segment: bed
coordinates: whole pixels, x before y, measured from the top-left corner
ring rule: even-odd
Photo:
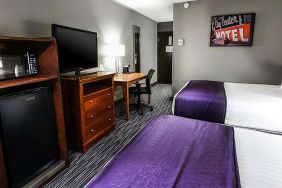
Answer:
[[[282,110],[282,90],[280,86],[272,85],[252,84],[230,83],[222,83],[224,86],[224,91],[226,99],[222,98],[220,99],[223,104],[226,100],[226,109],[225,113],[220,112],[222,124],[233,125],[240,127],[279,133],[282,133],[282,118],[281,114]],[[212,81],[200,81],[200,83],[204,83],[203,87],[207,88],[209,95],[204,96],[206,100],[200,100],[185,94],[188,90],[195,92],[189,85],[194,81],[190,81],[185,84],[185,86],[175,95],[172,107],[173,114],[194,119],[198,119],[215,122],[203,116],[210,114],[211,109],[218,112],[219,107],[218,106],[217,101],[213,103],[209,102],[208,110],[204,111],[200,108],[195,108],[195,103],[207,104],[207,100],[212,96],[215,96],[215,93],[221,97],[223,96],[222,88],[212,93],[211,94],[207,85],[211,85]],[[185,106],[186,111],[182,110],[181,114],[176,112],[183,107],[180,106]],[[203,118],[196,117],[200,113]],[[178,99],[180,102],[176,103]],[[214,82],[219,84],[219,82]]]
[[[218,124],[208,122],[193,120],[181,117],[169,116],[160,116],[152,119],[142,131],[121,151],[106,165],[106,167],[86,186],[90,188],[125,187],[158,187],[162,188],[171,187],[222,187],[233,188],[240,187],[237,166],[234,142],[234,130],[230,127],[224,127]]]
[[[160,116],[152,119],[145,128],[102,169],[85,187],[90,188],[95,187],[194,187],[237,187],[250,188],[248,187],[266,188],[270,187],[277,188],[282,186],[282,149],[281,145],[282,141],[282,136],[268,133],[240,128],[234,128],[217,123],[207,122],[174,116]]]

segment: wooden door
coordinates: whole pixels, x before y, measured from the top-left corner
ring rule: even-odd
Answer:
[[[173,32],[159,32],[158,35],[158,82],[160,83],[171,84],[172,82],[172,57],[173,51],[172,53],[173,39]]]

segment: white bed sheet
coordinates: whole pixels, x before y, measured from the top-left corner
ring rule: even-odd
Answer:
[[[282,133],[282,88],[277,85],[247,84],[239,83],[224,83],[227,99],[227,105],[225,123],[230,125],[263,130],[270,131],[278,132]],[[174,115],[175,108],[175,99],[178,94],[189,82],[189,80],[180,91],[175,95],[172,106],[172,111]]]
[[[238,126],[258,129],[271,131],[282,132],[282,90],[279,86],[271,85],[252,84],[230,83],[225,83],[225,88],[227,99],[227,109],[226,113],[225,124],[234,125]]]
[[[234,128],[235,134],[235,138],[237,158],[239,169],[241,185],[242,188],[282,188],[282,136],[256,131],[240,128]]]

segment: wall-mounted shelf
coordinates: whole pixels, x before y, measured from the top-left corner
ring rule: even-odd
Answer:
[[[36,83],[38,83],[48,81],[59,79],[57,75],[37,75],[39,76],[34,76],[21,78],[10,80],[1,81],[0,84],[0,89],[3,89],[13,87],[25,85]]]

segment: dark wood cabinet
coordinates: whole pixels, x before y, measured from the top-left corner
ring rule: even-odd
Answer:
[[[96,142],[113,129],[115,125],[114,106],[114,82],[113,84],[114,73],[99,72],[92,74],[69,77],[61,77],[65,118],[67,133],[68,146],[72,149],[84,153]]]
[[[8,187],[6,172],[5,163],[4,164],[4,159],[2,151],[2,147],[1,140],[0,141],[0,188],[4,188]]]
[[[31,187],[36,187],[44,185],[49,180],[58,173],[66,167],[67,163],[67,144],[66,140],[64,118],[62,98],[61,91],[61,87],[59,75],[59,70],[58,61],[56,40],[53,38],[36,38],[38,39],[30,38],[6,37],[0,37],[0,53],[6,54],[15,53],[19,51],[23,51],[27,49],[36,52],[37,56],[37,62],[40,71],[38,75],[9,80],[4,80],[0,81],[0,92],[5,92],[19,88],[34,87],[32,86],[48,83],[52,90],[53,101],[54,105],[56,126],[57,132],[58,143],[59,153],[59,161],[44,171],[28,183],[26,186]],[[0,137],[0,187],[4,188],[9,186],[9,182],[7,177],[7,173],[5,165],[5,155],[3,155],[3,150]]]

